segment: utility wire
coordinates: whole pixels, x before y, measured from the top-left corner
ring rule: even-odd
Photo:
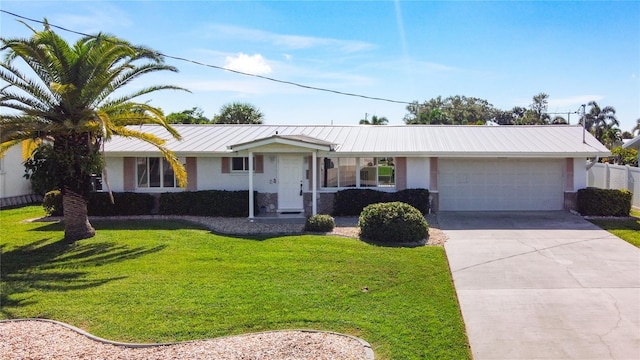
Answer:
[[[409,105],[414,103],[410,102],[358,94],[317,87],[269,77],[255,74],[248,73],[219,66],[205,63],[181,57],[170,55],[155,51],[156,54],[167,58],[190,63],[197,65],[211,68],[230,72],[246,76],[253,77],[265,80],[312,90],[327,92],[346,96],[357,97],[372,100]],[[88,34],[69,29],[55,24],[47,23],[51,27],[79,35],[89,37],[97,37],[94,35]],[[15,13],[0,9],[0,12],[2,12],[21,19],[41,24],[45,24],[44,21],[29,18]]]

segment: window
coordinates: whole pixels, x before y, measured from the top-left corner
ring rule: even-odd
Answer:
[[[247,157],[233,157],[231,160],[231,171],[234,172],[248,172],[249,168],[249,158]],[[253,170],[256,170],[256,162],[254,157],[253,168]]]
[[[392,157],[380,157],[378,158],[370,157],[368,158],[323,158],[320,164],[320,183],[322,188],[336,188],[357,187],[358,182],[357,175],[359,176],[359,181],[360,187],[395,187],[395,178],[394,161]]]
[[[321,187],[356,187],[356,158],[323,158],[321,162]]]
[[[164,158],[154,157],[147,158],[136,158],[137,170],[137,188],[175,188],[177,183],[176,181],[174,172],[172,167]]]

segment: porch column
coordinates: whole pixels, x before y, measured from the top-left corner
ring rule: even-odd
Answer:
[[[253,186],[253,173],[254,175],[253,166],[253,152],[250,151],[249,154],[248,158],[249,178],[249,219],[253,219],[254,217],[254,204],[253,191],[254,193]]]
[[[316,175],[317,167],[317,151],[312,152],[312,165],[311,163],[312,168],[311,175],[312,175],[310,181],[312,181],[312,215],[316,215],[317,213],[317,173]]]

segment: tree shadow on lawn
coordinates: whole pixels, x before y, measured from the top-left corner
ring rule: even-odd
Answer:
[[[88,278],[93,268],[103,265],[135,259],[145,255],[159,252],[167,246],[162,245],[151,247],[132,247],[112,242],[98,242],[91,239],[75,242],[68,241],[64,239],[53,241],[50,237],[41,239],[5,252],[5,244],[0,248],[2,261],[0,265],[0,280],[2,289],[0,293],[0,312],[9,318],[13,317],[9,309],[36,303],[38,301],[19,295],[34,291],[65,291],[78,290],[97,287],[109,282],[126,278],[122,276],[93,279]],[[51,224],[44,227],[49,227],[58,224]]]

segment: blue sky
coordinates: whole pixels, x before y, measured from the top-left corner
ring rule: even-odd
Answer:
[[[574,112],[582,104],[595,100],[602,106],[615,106],[622,130],[630,130],[640,116],[640,2],[542,1],[519,2],[335,1],[18,1],[2,0],[1,9],[40,20],[46,17],[50,23],[85,33],[106,32],[170,55],[311,86],[401,101],[424,101],[437,96],[463,95],[482,98],[502,109],[529,105],[534,95],[542,91],[550,95],[549,112]],[[387,117],[391,124],[402,124],[407,105],[327,93],[286,85],[175,60],[167,59],[181,72],[156,74],[131,85],[140,86],[158,83],[183,86],[192,92],[162,92],[147,99],[167,113],[198,107],[210,118],[226,103],[237,101],[250,103],[262,109],[267,124],[355,124],[367,114]],[[29,30],[12,16],[2,12],[0,28],[3,37],[29,37]],[[59,31],[68,41],[76,40],[76,35]],[[573,113],[569,121],[575,124],[579,118]]]

